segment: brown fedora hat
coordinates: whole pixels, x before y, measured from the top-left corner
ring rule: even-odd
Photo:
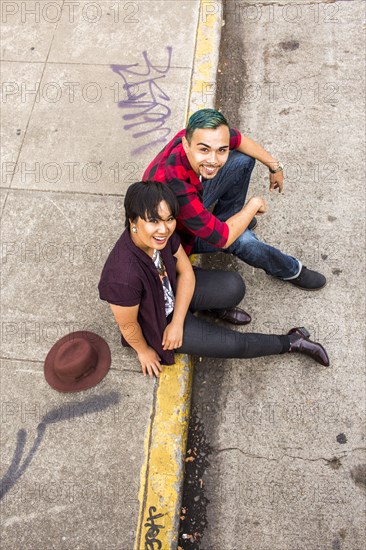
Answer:
[[[106,341],[101,337],[94,333],[86,331],[80,331],[78,332],[73,332],[63,337],[54,344],[48,353],[44,365],[44,371],[45,379],[51,387],[61,392],[76,392],[90,388],[98,384],[108,372],[111,362],[111,356],[110,349]]]

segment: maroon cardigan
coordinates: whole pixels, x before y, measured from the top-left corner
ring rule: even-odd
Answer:
[[[134,306],[139,304],[138,321],[148,345],[155,349],[164,364],[169,365],[174,364],[174,351],[162,349],[162,336],[167,323],[165,312],[164,295],[162,285],[156,268],[151,258],[134,244],[127,228],[117,242],[106,260],[98,287],[100,298],[111,304],[122,306]],[[168,241],[161,253],[174,294],[176,294],[176,259],[173,255],[178,250],[180,243],[179,236],[175,232]],[[129,346],[125,339],[121,336],[122,346]],[[133,338],[133,326],[130,333]]]

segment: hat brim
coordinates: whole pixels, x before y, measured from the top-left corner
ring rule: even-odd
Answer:
[[[44,376],[49,385],[54,389],[61,392],[76,392],[88,389],[98,384],[104,377],[110,369],[111,359],[111,354],[110,349],[106,341],[100,336],[94,333],[87,331],[77,331],[69,334],[63,337],[55,343],[47,354],[44,364]],[[98,362],[94,371],[89,375],[81,379],[68,382],[59,379],[55,373],[54,368],[54,362],[58,349],[66,342],[75,338],[85,338],[94,347],[97,352],[98,358]]]

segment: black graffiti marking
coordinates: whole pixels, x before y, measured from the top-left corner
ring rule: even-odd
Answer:
[[[171,110],[164,102],[170,101],[170,98],[165,91],[161,88],[162,80],[166,77],[171,65],[172,47],[168,46],[166,49],[168,53],[168,61],[166,67],[161,69],[153,65],[148,57],[147,50],[142,54],[146,63],[145,71],[139,72],[131,69],[138,66],[138,64],[124,65],[111,65],[112,70],[121,76],[124,82],[123,88],[127,91],[127,99],[123,100],[118,103],[119,108],[126,109],[130,111],[122,116],[123,119],[130,122],[124,126],[124,130],[131,130],[135,127],[137,131],[131,135],[137,139],[148,134],[163,133],[158,138],[133,150],[131,154],[137,154],[142,152],[156,143],[165,142],[172,129],[164,126],[167,122],[171,114]],[[131,75],[135,77],[132,82],[128,80]]]
[[[68,404],[52,409],[43,416],[40,423],[37,426],[37,435],[32,446],[22,464],[20,465],[24,452],[25,446],[27,439],[27,431],[21,428],[17,434],[17,442],[12,461],[7,471],[0,481],[0,500],[2,500],[6,494],[17,482],[24,473],[36,455],[37,451],[40,446],[45,434],[47,424],[52,424],[66,419],[70,404]],[[84,415],[105,410],[120,401],[120,395],[116,392],[110,392],[109,394],[93,397],[77,403],[83,407],[73,414],[73,418],[84,416]],[[89,410],[91,404],[93,406],[92,410]]]
[[[145,550],[155,550],[156,547],[159,550],[162,548],[162,542],[157,538],[160,532],[160,529],[164,529],[164,526],[155,524],[155,520],[156,520],[164,516],[164,514],[158,514],[154,515],[156,509],[153,505],[149,509],[149,516],[144,526],[149,528],[145,535]]]

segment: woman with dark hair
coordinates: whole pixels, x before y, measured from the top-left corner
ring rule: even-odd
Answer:
[[[137,353],[144,374],[159,376],[163,364],[174,365],[174,353],[184,353],[201,356],[224,358],[253,358],[268,355],[295,352],[306,354],[322,365],[329,366],[329,358],[323,346],[310,340],[308,331],[304,327],[292,328],[287,335],[276,335],[237,332],[215,325],[195,316],[194,312],[207,310],[231,308],[240,303],[245,293],[245,285],[239,273],[193,269],[180,243],[179,238],[174,232],[179,208],[175,194],[164,184],[150,181],[134,183],[128,188],[124,203],[126,216],[125,223],[126,228],[111,252],[104,266],[99,286],[100,298],[109,303],[122,335],[122,344],[133,348]]]

